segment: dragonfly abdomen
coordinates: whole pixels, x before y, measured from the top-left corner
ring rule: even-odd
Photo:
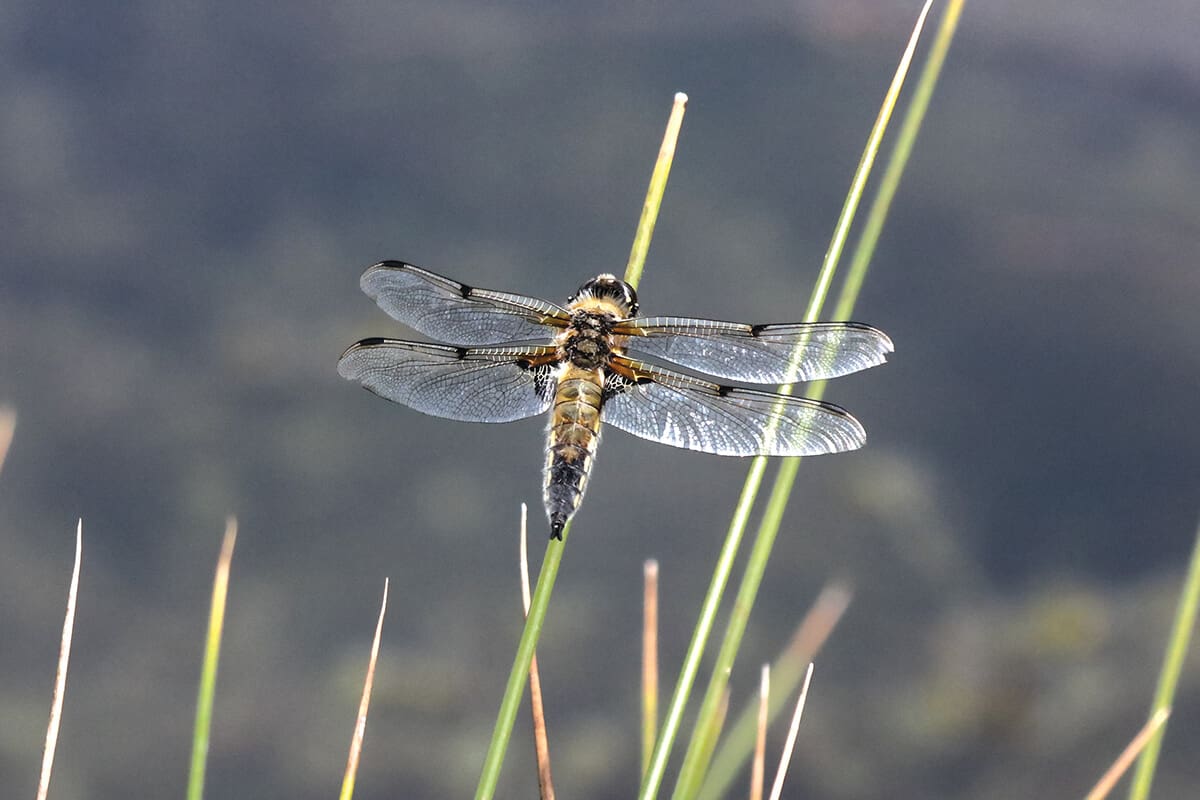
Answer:
[[[599,439],[602,392],[601,370],[585,370],[569,365],[557,384],[549,433],[549,442],[544,481],[544,502],[553,537],[561,539],[563,529],[581,503]]]

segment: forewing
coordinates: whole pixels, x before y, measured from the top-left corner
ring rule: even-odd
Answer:
[[[693,370],[725,379],[764,384],[788,383],[837,377],[883,363],[894,348],[888,336],[872,326],[854,322],[791,323],[760,325],[675,317],[646,317],[617,324],[615,333],[631,336],[625,344],[628,351],[668,361]]]
[[[474,346],[549,339],[569,322],[569,316],[561,306],[536,298],[470,287],[415,266],[397,261],[385,261],[368,268],[360,280],[361,288],[390,316],[431,338],[454,345]]]
[[[794,456],[813,455],[857,449],[865,443],[865,430],[855,418],[838,406],[805,398],[719,385],[618,356],[612,360],[613,371],[607,376],[602,419],[608,424],[645,439],[684,448],[721,455],[748,456]]]
[[[553,347],[505,347],[472,349],[397,340],[375,338],[363,340],[349,348],[338,361],[338,372],[345,378],[357,381],[373,393],[430,415],[463,421],[486,422],[507,422],[536,415],[550,409],[554,385]]]

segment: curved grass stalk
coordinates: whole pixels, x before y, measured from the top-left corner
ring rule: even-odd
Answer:
[[[531,710],[540,800],[555,800],[555,795],[549,751],[548,738],[536,651],[530,662],[529,675],[529,682],[531,697]],[[521,503],[519,550],[519,567],[523,613],[528,616],[531,597],[529,582],[527,520],[528,512],[527,503]]]
[[[912,100],[904,116],[897,139],[870,207],[860,236],[851,258],[851,265],[835,306],[834,319],[847,319],[851,317],[871,259],[909,157],[918,134],[961,16],[964,0],[951,0],[943,14],[930,54],[921,71]],[[728,635],[732,640],[730,654],[736,654],[736,645],[740,640],[776,535],[797,474],[800,459],[788,459],[780,469],[734,607],[745,612],[731,617]],[[712,776],[713,792],[707,784],[701,797],[710,798],[720,796],[734,776],[727,771],[732,766],[740,766],[750,754],[748,741],[743,738],[735,759],[730,753],[721,774]],[[824,383],[813,385],[812,397],[820,399],[824,392]],[[719,679],[720,672],[715,670],[713,675]]]
[[[719,651],[698,717],[697,730],[703,729],[713,714],[724,691],[772,548],[800,460],[785,459],[778,475],[733,607],[725,638]],[[803,320],[813,322],[819,318],[884,134],[895,108],[931,3],[926,0],[880,109],[851,184]],[[691,798],[699,793],[709,762],[694,739],[683,764],[673,798]],[[851,309],[863,280],[860,275],[855,281],[848,280],[838,304],[838,318],[845,318],[843,307]],[[761,481],[761,469],[750,469],[743,493],[752,492],[751,503]],[[823,391],[823,383],[814,386],[810,396],[819,399]],[[854,260],[858,269],[865,272],[869,257]],[[740,539],[742,531],[730,526],[729,539]],[[653,795],[644,781],[642,799],[646,800]],[[886,215],[887,205],[877,204],[872,210]],[[713,586],[725,584],[726,576],[714,578]],[[903,168],[903,160],[894,169],[899,173]],[[781,392],[786,393],[791,387],[782,387]],[[893,166],[898,162],[894,151]]]
[[[767,459],[760,457],[754,459],[745,485],[736,507],[729,531],[718,557],[717,565],[702,605],[701,613],[691,639],[649,766],[643,778],[638,800],[648,800],[656,796],[665,772],[666,762],[681,723],[684,708],[698,670],[700,658],[714,623],[717,609],[752,508],[755,494],[761,483]]]
[[[715,800],[727,796],[749,753],[756,752],[758,729],[767,725],[783,711],[791,694],[800,687],[808,664],[814,660],[849,605],[852,594],[848,586],[835,581],[823,588],[789,643],[770,667],[773,690],[767,702],[767,719],[759,722],[759,702],[747,703],[715,754],[699,795],[702,800]]]
[[[664,136],[654,168],[633,242],[624,280],[636,289],[639,285],[672,164],[688,98],[686,94],[678,91],[674,97],[672,109]]]
[[[2,471],[4,463],[6,459],[7,453],[12,441],[16,423],[16,414],[13,409],[6,407],[0,406],[0,471]]]
[[[1145,747],[1169,717],[1169,710],[1160,709],[1153,714],[1087,795],[1084,800],[1104,800],[1134,760],[1143,752]]]
[[[789,767],[799,726],[806,703],[813,671],[813,665],[811,662],[806,671],[804,679],[789,728],[785,744],[770,796],[770,800],[777,800],[781,797],[783,784]]]
[[[645,774],[651,760],[657,731],[659,682],[658,677],[658,561],[650,559],[644,562],[643,579],[643,630],[642,653],[642,725],[641,775]]]
[[[389,580],[385,578],[382,601],[373,638],[357,716],[355,722],[347,763],[338,800],[352,800],[365,734],[367,718],[381,643],[382,629],[387,607]]]
[[[77,524],[76,540],[73,571],[69,587],[54,688],[52,698],[52,704],[44,746],[42,763],[36,796],[37,800],[46,800],[58,739],[65,696],[66,680],[70,659],[70,655],[76,612],[81,561],[82,537],[82,519]],[[2,448],[8,445],[0,441],[0,461],[4,460]]]
[[[510,739],[535,649],[543,627],[550,599],[571,529],[570,521],[563,530],[561,540],[551,539],[544,557],[522,633],[485,758],[475,796],[476,800],[490,800],[495,794],[504,757]],[[677,93],[665,135],[651,179],[624,279],[636,287],[641,275],[664,192],[687,99],[686,95]]]
[[[1192,553],[1159,677],[1150,716],[1170,710],[1183,666],[1200,601],[1200,526],[1198,526]],[[1130,792],[1130,800],[1144,800],[1148,798],[1166,725],[1165,721],[1157,729],[1139,757]]]
[[[214,580],[208,630],[205,643],[193,738],[193,745],[186,794],[187,800],[202,800],[219,657],[228,590],[230,569],[237,532],[236,518],[228,517]]]

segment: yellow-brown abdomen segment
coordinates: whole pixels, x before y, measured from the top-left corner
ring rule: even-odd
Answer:
[[[568,363],[557,385],[549,433],[548,451],[544,479],[544,502],[550,523],[552,537],[561,539],[562,530],[581,502],[599,438],[603,379],[601,369],[586,370]]]

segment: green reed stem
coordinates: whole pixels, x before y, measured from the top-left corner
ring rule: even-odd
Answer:
[[[1164,710],[1169,710],[1172,704],[1196,619],[1197,607],[1200,603],[1200,525],[1198,525],[1192,553],[1159,677],[1151,711],[1151,716]],[[1130,800],[1146,800],[1149,795],[1167,723],[1163,723],[1153,736],[1139,758],[1130,791]]]
[[[227,599],[230,568],[237,531],[236,519],[230,517],[227,521],[213,586],[208,630],[206,636],[193,737],[193,746],[186,792],[187,800],[202,800],[206,762],[210,737],[213,706],[221,640]]]
[[[727,687],[729,675],[747,625],[798,471],[800,458],[784,459],[776,479],[741,582],[726,631],[699,714],[698,727],[705,725]],[[877,117],[843,207],[817,284],[806,312],[805,321],[815,321],[819,316],[867,181],[905,80],[931,4],[927,1],[918,18]],[[897,184],[911,150],[911,137],[905,147],[897,146],[893,151],[886,172],[893,177],[887,195],[878,192],[870,212],[873,222],[859,242],[849,275],[839,298],[834,318],[843,319],[850,317]],[[674,798],[691,798],[698,794],[711,760],[700,758],[699,748],[691,747],[683,765]],[[928,104],[930,85],[921,104],[910,104],[905,125],[914,137]],[[944,60],[938,60],[932,72],[928,63],[922,74],[922,81],[933,81]],[[824,395],[825,382],[818,382],[806,393],[815,400]],[[950,16],[957,21],[957,12],[948,11],[943,20],[943,31]]]
[[[504,758],[523,694],[534,652],[543,627],[550,598],[559,570],[571,527],[569,521],[562,532],[562,540],[550,540],[539,573],[538,580],[531,598],[530,607],[512,666],[475,796],[478,800],[494,796]]]
[[[490,800],[495,794],[503,762],[528,677],[529,668],[540,636],[571,528],[569,521],[563,530],[561,541],[551,539],[544,557],[498,714],[475,794],[476,800]],[[651,180],[637,229],[625,279],[635,287],[641,276],[666,185],[687,99],[681,92],[675,96],[671,115]]]
[[[755,494],[761,483],[767,460],[759,456],[753,460],[744,488],[736,506],[726,539],[719,554],[716,566],[702,605],[701,613],[685,656],[679,679],[674,690],[650,764],[643,777],[639,798],[645,800],[655,797],[660,786],[670,751],[680,726],[685,705],[699,668],[699,661],[715,620],[717,609],[753,505]]]
[[[640,281],[672,164],[683,117],[688,99],[686,94],[680,92],[675,95],[672,109],[650,182],[633,242],[624,280],[636,289]]]

